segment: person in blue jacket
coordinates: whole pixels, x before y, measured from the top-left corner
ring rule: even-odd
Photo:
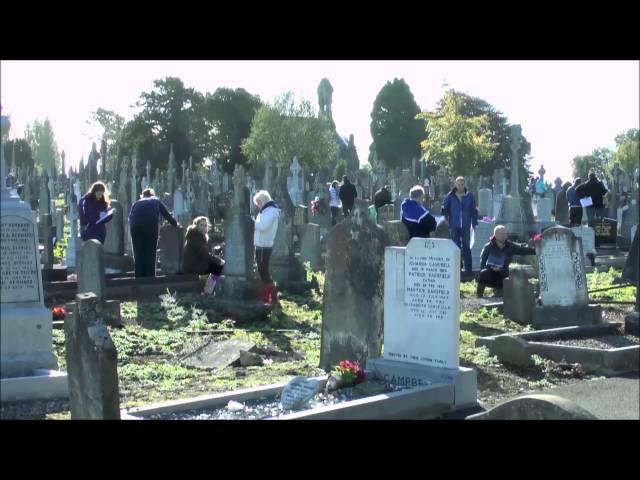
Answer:
[[[78,206],[81,238],[84,242],[93,239],[97,240],[103,245],[106,238],[106,223],[111,220],[112,216],[110,216],[100,223],[96,223],[109,213],[108,212],[110,205],[109,194],[104,183],[99,181],[92,184],[88,192],[80,199]]]
[[[142,191],[140,199],[133,204],[128,218],[134,255],[135,271],[135,277],[154,277],[155,273],[157,245],[159,232],[159,218],[161,214],[172,226],[177,227],[178,223],[165,206],[155,195],[155,191],[151,188],[147,188]]]
[[[419,184],[410,189],[410,198],[405,199],[401,205],[401,219],[408,229],[410,238],[418,237],[425,238],[429,238],[431,233],[436,229],[436,223],[435,219],[425,207],[422,203],[424,196],[424,190]]]
[[[472,259],[470,247],[471,232],[471,228],[475,229],[478,223],[478,212],[473,194],[466,189],[464,177],[460,176],[455,179],[454,187],[451,191],[445,198],[443,203],[442,212],[449,226],[451,238],[461,250],[463,263],[465,272],[472,273]]]

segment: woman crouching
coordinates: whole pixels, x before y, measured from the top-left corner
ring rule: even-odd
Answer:
[[[277,304],[277,290],[270,276],[269,269],[269,264],[273,246],[278,226],[278,222],[280,211],[268,192],[265,190],[260,190],[254,196],[253,201],[259,212],[255,218],[254,241],[257,267],[262,283],[262,303],[274,305]]]
[[[224,260],[214,255],[210,254],[207,247],[208,241],[208,232],[210,228],[209,219],[205,216],[199,216],[194,219],[192,223],[187,229],[185,240],[182,263],[181,267],[182,273],[189,274],[213,274],[215,278],[221,275],[224,267]]]

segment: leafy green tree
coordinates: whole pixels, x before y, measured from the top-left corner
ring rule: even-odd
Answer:
[[[438,109],[433,112],[420,113],[415,117],[426,121],[426,139],[421,143],[427,162],[445,165],[455,174],[475,174],[479,172],[478,165],[488,162],[493,156],[496,146],[491,140],[489,133],[489,119],[487,113],[475,116],[466,116],[461,113],[461,100],[452,90],[447,92]]]
[[[300,163],[307,171],[313,171],[327,164],[337,153],[337,147],[331,125],[325,115],[318,118],[311,104],[303,99],[297,103],[292,92],[287,92],[276,99],[272,105],[262,106],[256,113],[252,123],[250,135],[242,143],[241,152],[254,164],[262,164],[267,155],[274,159],[281,168],[281,172],[286,172],[293,158],[297,156]],[[288,195],[286,185],[286,174],[280,174],[278,180],[279,200],[290,214],[293,210],[293,206]]]
[[[335,179],[340,180],[346,173],[346,162],[343,158],[337,162],[337,163],[333,173],[333,179]]]
[[[636,128],[627,130],[627,131],[615,137],[616,145],[616,149],[612,156],[612,164],[618,164],[621,169],[631,175],[635,169],[640,165],[640,130]]]
[[[371,115],[371,121],[370,130],[378,157],[382,160],[389,169],[397,169],[410,168],[412,158],[421,156],[420,144],[425,138],[424,124],[415,118],[421,110],[414,99],[409,87],[404,80],[395,78],[392,82],[387,82],[376,97]]]
[[[107,150],[106,166],[107,172],[112,172],[116,168],[117,146],[121,141],[124,128],[126,122],[124,118],[115,112],[101,108],[99,108],[95,111],[91,112],[90,119],[86,123],[90,125],[99,126],[102,131],[102,136],[101,140],[105,141]],[[96,142],[98,145],[98,149],[100,149],[100,142]],[[100,175],[104,177],[104,172]]]
[[[31,149],[34,161],[34,165],[45,172],[49,173],[49,168],[51,168],[55,177],[60,167],[60,155],[51,123],[47,117],[43,123],[36,119],[32,124],[28,124],[25,130],[24,138]]]
[[[34,166],[34,161],[31,148],[27,141],[24,139],[14,139],[7,141],[4,145],[4,151],[6,166],[7,170],[11,166],[13,151],[15,145],[15,159],[16,167],[24,174],[28,169],[32,169]],[[24,178],[20,179],[24,181]]]
[[[227,173],[232,173],[236,164],[247,166],[248,160],[241,150],[242,141],[248,137],[251,129],[251,123],[257,111],[262,105],[260,98],[251,94],[244,89],[219,88],[211,95],[207,95],[205,102],[205,120],[208,131],[211,132],[211,149],[204,152],[219,160],[222,167]]]
[[[584,181],[590,172],[594,171],[600,176],[610,171],[611,164],[611,160],[613,153],[610,149],[604,148],[596,148],[591,154],[578,156],[574,157],[572,161],[572,173],[574,177],[581,177]]]

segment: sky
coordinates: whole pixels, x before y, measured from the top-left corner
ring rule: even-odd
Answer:
[[[559,176],[565,181],[571,174],[571,161],[575,156],[587,154],[599,147],[615,148],[615,136],[630,128],[638,128],[640,115],[640,61],[367,61],[351,60],[329,61],[55,61],[44,61],[0,61],[0,100],[3,115],[9,115],[11,120],[10,138],[22,137],[27,124],[48,117],[51,122],[60,151],[65,150],[67,167],[78,164],[82,155],[87,158],[93,140],[100,144],[100,132],[86,124],[91,112],[100,107],[117,112],[128,120],[137,112],[134,105],[142,91],[151,91],[154,80],[170,76],[181,78],[185,85],[204,93],[213,93],[217,87],[242,88],[268,102],[288,90],[308,100],[317,108],[317,86],[323,77],[328,78],[333,87],[332,113],[339,133],[346,137],[353,133],[361,164],[366,164],[371,141],[370,129],[371,113],[375,97],[386,82],[401,77],[408,84],[421,110],[432,110],[448,87],[484,99],[505,115],[509,123],[521,125],[523,134],[531,144],[532,163],[535,173],[543,163],[548,178]]]

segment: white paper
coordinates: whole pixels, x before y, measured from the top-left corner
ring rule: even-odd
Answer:
[[[581,205],[586,208],[593,205],[592,198],[590,197],[583,197],[585,198],[581,198],[580,201]]]

